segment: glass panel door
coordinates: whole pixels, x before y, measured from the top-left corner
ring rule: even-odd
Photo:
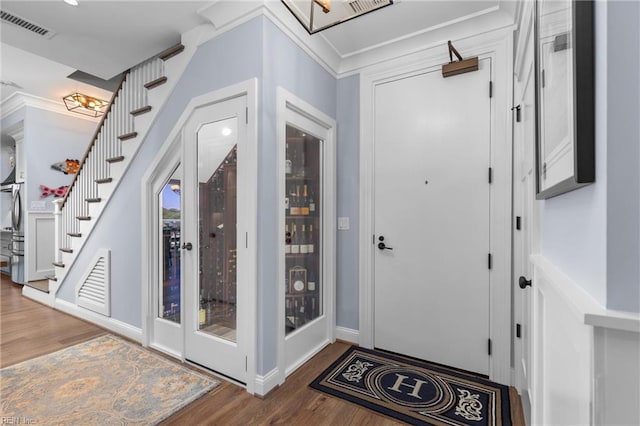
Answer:
[[[199,301],[198,330],[236,343],[237,258],[236,242],[237,203],[237,117],[207,124],[199,128],[197,140],[198,169],[199,227]]]
[[[320,186],[322,165],[321,152],[321,140],[288,124],[286,128],[285,169],[285,305],[285,333],[288,334],[311,322],[323,314],[323,305],[322,262],[321,255],[322,251],[321,190]]]
[[[180,265],[181,255],[180,243],[181,229],[181,169],[179,165],[159,193],[158,197],[160,218],[160,242],[159,242],[161,265],[160,275],[162,278],[159,283],[160,287],[158,293],[158,317],[177,323],[181,322],[181,269]]]

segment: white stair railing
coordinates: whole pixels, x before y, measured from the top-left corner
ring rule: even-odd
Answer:
[[[125,160],[122,147],[128,140],[136,138],[135,127],[135,116],[149,111],[147,93],[150,84],[164,78],[164,60],[159,57],[154,57],[129,70],[124,76],[119,88],[114,93],[110,104],[82,161],[78,172],[69,188],[65,197],[56,207],[56,218],[59,222],[56,226],[56,276],[64,275],[64,266],[65,253],[70,253],[74,259],[77,253],[73,253],[72,239],[83,239],[81,224],[82,221],[94,221],[98,218],[90,218],[90,203],[106,203],[105,199],[100,198],[99,185],[118,181],[121,177],[112,174],[112,165]]]

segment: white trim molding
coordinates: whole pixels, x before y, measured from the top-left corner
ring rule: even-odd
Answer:
[[[58,113],[80,119],[91,121],[96,123],[101,119],[69,111],[61,100],[57,101],[18,91],[5,98],[0,105],[0,119],[3,119],[14,112],[19,110],[24,107],[31,107]]]
[[[493,350],[490,359],[489,373],[492,380],[506,384],[511,384],[511,202],[512,156],[511,131],[512,125],[511,108],[513,83],[512,74],[513,39],[511,27],[460,40],[453,40],[454,44],[468,55],[491,59],[491,79],[493,83],[493,95],[491,105],[491,166],[493,170],[493,182],[491,186],[491,220],[490,249],[493,259],[493,267],[490,272],[490,310],[489,327]],[[360,345],[370,348],[374,347],[374,284],[373,267],[374,249],[370,239],[374,229],[373,217],[374,171],[373,147],[374,135],[374,118],[373,103],[376,86],[391,79],[414,74],[421,71],[435,68],[449,61],[445,51],[438,46],[415,54],[379,64],[362,71],[360,82],[360,200],[359,204],[360,220],[359,287],[360,291],[359,332]]]
[[[54,308],[58,310],[83,320],[88,321],[115,333],[140,343],[142,340],[142,330],[138,328],[113,318],[107,317],[91,311],[59,298],[56,298],[54,304]]]
[[[254,394],[260,396],[265,396],[272,390],[279,386],[279,374],[278,368],[275,368],[270,371],[264,375],[256,375],[255,379]]]
[[[357,345],[359,342],[359,331],[357,330],[339,326],[336,326],[336,330],[335,332],[336,338],[345,342],[351,343]]]

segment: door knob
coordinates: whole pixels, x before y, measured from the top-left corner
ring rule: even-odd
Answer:
[[[532,286],[532,284],[531,280],[527,280],[524,276],[520,276],[519,281],[519,286],[521,289],[525,289],[528,286]]]
[[[189,251],[193,249],[192,243],[188,242],[187,243],[183,243],[182,248],[183,249],[185,249]]]
[[[387,247],[384,242],[379,242],[377,246],[380,250],[394,250],[390,247]]]

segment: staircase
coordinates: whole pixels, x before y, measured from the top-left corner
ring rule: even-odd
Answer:
[[[49,291],[45,292],[25,285],[22,294],[51,306],[55,303],[56,294],[71,267],[137,152],[161,107],[166,101],[193,54],[194,50],[189,49],[185,52],[185,45],[179,44],[140,64],[125,72],[118,88],[113,95],[108,108],[99,124],[66,196],[56,202],[55,219],[55,275],[49,277]]]

